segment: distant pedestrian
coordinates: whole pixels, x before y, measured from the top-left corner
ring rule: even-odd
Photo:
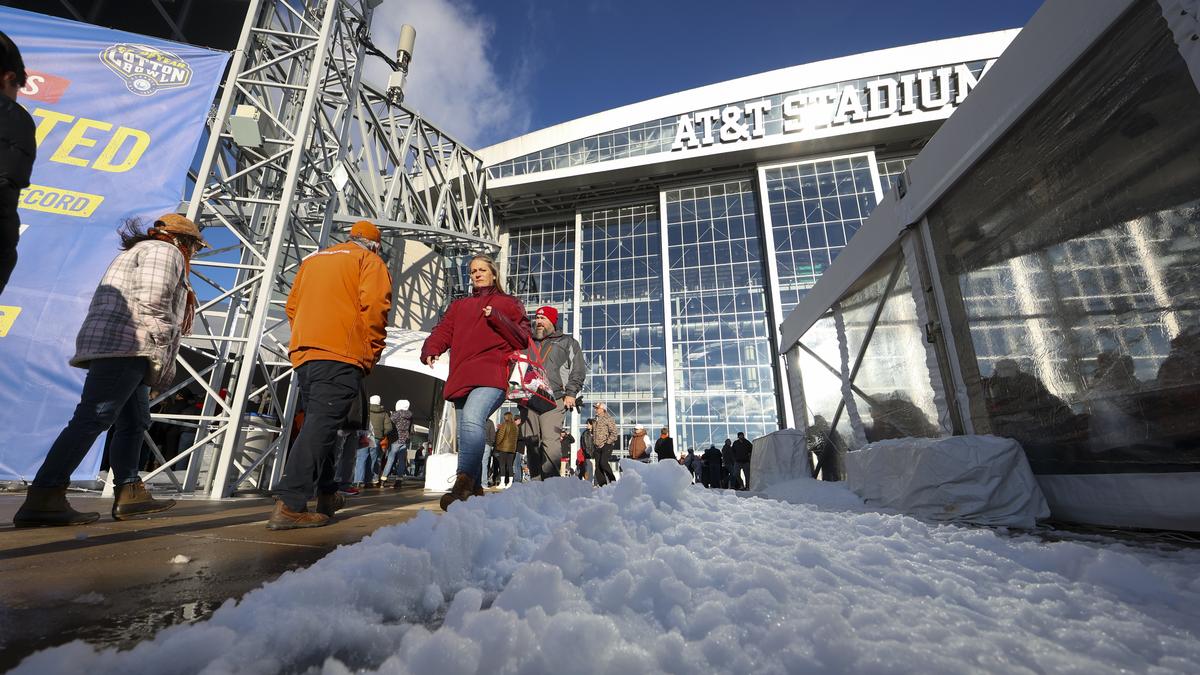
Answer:
[[[471,295],[454,301],[422,346],[421,361],[431,367],[443,352],[450,350],[449,376],[444,387],[445,399],[453,404],[456,409],[458,461],[457,474],[453,485],[439,502],[444,511],[455,501],[465,500],[472,496],[482,496],[482,466],[485,437],[485,422],[502,404],[508,387],[509,357],[514,350],[527,348],[530,340],[529,323],[522,302],[504,292],[495,263],[489,256],[477,255],[470,261],[469,272],[473,288]]]
[[[638,424],[635,428],[630,440],[629,449],[629,457],[640,462],[649,462],[649,455],[647,451],[646,436],[646,431],[643,425]]]
[[[495,443],[496,456],[498,468],[499,480],[498,487],[503,488],[511,487],[513,480],[513,468],[517,453],[519,430],[511,412],[505,412],[501,424],[496,432]]]
[[[593,407],[595,415],[593,429],[594,441],[596,448],[596,485],[602,486],[616,480],[611,463],[612,454],[620,439],[615,421],[608,412],[605,403],[595,403]]]
[[[582,445],[576,449],[575,456],[575,474],[580,480],[584,480],[590,477],[590,473],[588,470],[588,459],[583,449]]]
[[[573,435],[565,428],[561,428],[559,435],[559,446],[561,461],[565,463],[570,461],[572,457],[572,448],[574,447],[575,439]]]
[[[721,488],[736,489],[737,485],[734,478],[735,462],[732,443],[731,439],[726,438],[723,446],[720,452],[722,463],[719,479]]]
[[[18,200],[21,190],[29,186],[37,145],[34,120],[28,111],[16,101],[19,90],[26,85],[26,71],[19,48],[6,34],[0,32],[0,295],[2,295],[17,261],[17,250],[20,233],[20,217],[18,211]]]
[[[407,399],[396,400],[394,411],[390,413],[393,431],[389,441],[389,455],[382,474],[382,480],[386,481],[394,475],[396,479],[395,487],[400,489],[404,477],[408,472],[408,453],[410,441],[413,415],[409,409],[410,403]]]
[[[422,443],[417,449],[413,461],[413,474],[414,478],[420,479],[424,478],[426,463],[430,449],[428,443]]]
[[[188,281],[191,257],[207,245],[194,222],[176,214],[165,214],[147,230],[136,220],[126,221],[119,231],[122,248],[100,281],[76,339],[76,353],[69,363],[87,370],[80,401],[70,421],[55,440],[29,488],[24,502],[13,518],[17,528],[87,524],[98,520],[99,513],[76,512],[65,499],[71,476],[98,437],[113,427],[109,456],[116,490],[111,515],[116,520],[163,511],[175,505],[174,500],[157,500],[150,496],[139,476],[138,465],[144,434],[151,422],[149,407],[151,392],[169,387],[173,380],[180,341],[191,330],[196,300]]]
[[[701,459],[702,464],[701,469],[702,482],[705,487],[715,487],[722,488],[727,487],[728,483],[723,477],[722,454],[713,444],[703,452]]]
[[[369,398],[368,414],[369,418],[369,431],[375,447],[374,456],[369,457],[370,469],[370,476],[363,480],[371,483],[368,487],[381,487],[384,476],[382,469],[386,464],[383,453],[388,452],[391,438],[395,432],[395,428],[390,413],[383,408],[381,396],[374,395]]]
[[[694,448],[688,448],[686,454],[683,458],[683,464],[693,476],[693,483],[700,482],[701,476],[701,457],[695,453]]]
[[[301,263],[284,309],[291,329],[289,353],[307,416],[274,491],[277,502],[267,524],[268,529],[279,530],[325,526],[345,501],[338,493],[338,473],[344,481],[348,472],[336,466],[338,446],[353,443],[348,436],[339,443],[339,430],[356,432],[370,425],[363,381],[377,363],[385,346],[387,318],[391,308],[391,277],[382,258],[381,232],[373,223],[363,220],[352,225],[349,240],[308,255]],[[318,493],[315,513],[307,510],[307,502],[314,492]]]
[[[753,447],[750,441],[745,438],[744,432],[738,432],[737,439],[732,445],[734,457],[734,477],[742,490],[748,490],[750,486],[750,464]]]
[[[566,413],[575,409],[576,399],[584,385],[586,373],[582,348],[575,338],[562,332],[559,328],[558,311],[549,305],[537,309],[532,330],[532,340],[526,351],[530,359],[543,365],[555,405],[554,409],[540,413],[530,408],[525,411],[533,434],[539,441],[530,465],[531,475],[543,479],[560,475],[563,459],[560,432],[565,426]],[[566,457],[570,458],[569,448]]]
[[[676,456],[674,450],[674,443],[669,434],[669,429],[666,427],[662,427],[659,438],[655,442],[654,451],[658,461],[672,460],[676,460]]]
[[[585,463],[589,468],[587,474],[594,483],[596,479],[595,463],[596,453],[596,447],[594,437],[594,419],[589,418],[586,422],[585,428],[581,433],[580,444],[581,442],[581,450],[585,459]]]
[[[484,432],[484,440],[485,440],[481,470],[482,480],[484,487],[491,487],[493,451],[496,443],[496,438],[497,430],[494,421],[490,417],[485,421]]]

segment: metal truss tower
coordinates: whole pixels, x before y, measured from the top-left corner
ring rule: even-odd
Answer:
[[[295,273],[304,257],[344,235],[350,223],[366,217],[380,226],[387,244],[400,238],[423,242],[445,257],[498,250],[498,238],[485,190],[486,173],[481,160],[460,143],[362,81],[372,11],[380,0],[252,0],[216,113],[210,121],[208,143],[187,210],[216,248],[192,261],[192,281],[202,298],[192,336],[185,338],[178,365],[187,378],[152,401],[155,405],[187,387],[204,394],[202,409],[155,414],[154,420],[195,430],[195,439],[149,477],[163,473],[181,490],[222,498],[255,475],[272,484],[281,473],[296,401],[288,355],[288,327],[283,308]],[[253,119],[262,142],[238,144],[230,130],[231,116],[240,124]],[[253,452],[246,451],[248,434],[259,440]],[[260,416],[246,415],[252,398]],[[174,473],[187,465],[182,482]]]

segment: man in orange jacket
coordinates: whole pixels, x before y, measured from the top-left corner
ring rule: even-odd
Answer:
[[[385,346],[387,318],[391,307],[391,278],[381,256],[381,236],[378,228],[366,220],[353,224],[349,240],[309,255],[301,264],[285,307],[291,330],[289,351],[307,418],[289,454],[281,480],[275,490],[276,504],[266,527],[275,530],[325,526],[343,501],[337,490],[334,465],[339,432],[356,409],[363,419],[351,421],[350,428],[365,429],[366,405],[360,400],[363,379],[377,363]],[[316,512],[307,511],[307,502],[314,490],[314,479],[318,493]]]

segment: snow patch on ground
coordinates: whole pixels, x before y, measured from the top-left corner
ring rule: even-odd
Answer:
[[[693,487],[681,466],[625,462],[620,482],[600,491],[571,478],[515,486],[507,491],[454,504],[444,516],[428,512],[335,551],[308,569],[288,573],[237,601],[228,601],[207,621],[168,628],[130,651],[98,650],[80,641],[32,655],[13,672],[174,673],[380,672],[385,673],[754,673],[844,672],[935,673],[989,672],[1200,673],[1200,551],[1135,548],[1118,543],[1045,542],[1030,536],[1005,536],[991,530],[926,524],[905,516],[862,511],[839,493],[810,483],[774,491],[798,504]]]
[[[828,482],[805,478],[800,478],[771,485],[763,492],[766,497],[796,504],[805,504],[825,509],[836,510],[854,509],[866,510],[864,501],[849,489],[844,482]]]
[[[172,564],[188,564],[191,560],[190,558],[181,554],[179,554],[171,558],[169,562]]]
[[[97,592],[90,592],[76,597],[71,601],[76,604],[93,605],[98,605],[104,603],[106,599],[105,596]]]

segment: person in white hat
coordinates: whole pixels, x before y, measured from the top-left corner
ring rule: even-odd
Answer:
[[[392,475],[392,471],[396,472],[395,488],[400,488],[408,465],[408,451],[413,417],[408,400],[401,399],[396,401],[395,410],[390,413],[390,418],[392,431],[387,438],[389,451],[388,457],[382,473],[382,480],[386,482]]]

